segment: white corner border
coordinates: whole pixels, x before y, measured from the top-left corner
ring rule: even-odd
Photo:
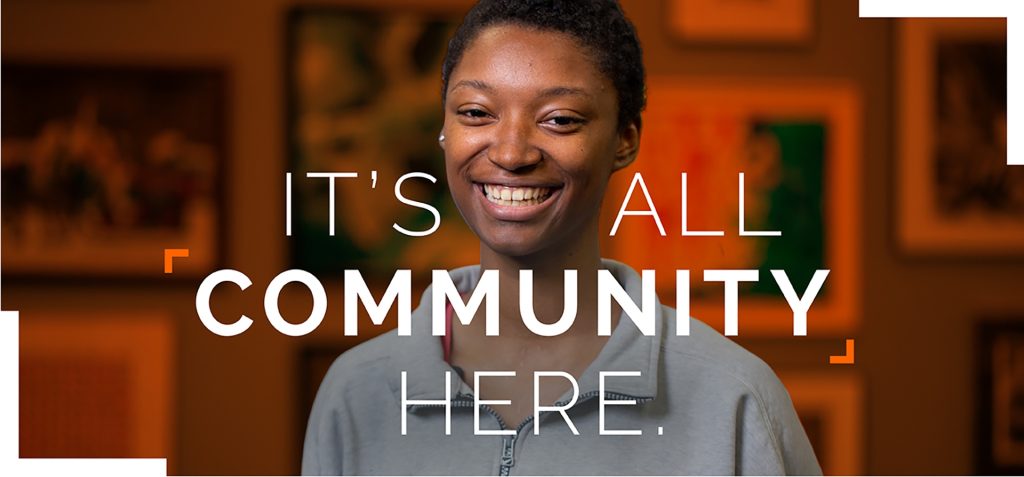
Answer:
[[[84,475],[107,476],[158,476],[165,477],[167,473],[167,458],[138,459],[76,458],[56,459],[32,458],[20,459],[19,391],[19,311],[0,311],[0,421],[3,425],[0,429],[0,474],[20,476]]]
[[[1024,166],[1024,156],[1021,149],[1015,147],[1017,143],[1016,138],[1024,138],[1024,121],[1020,120],[1019,112],[1024,111],[1024,99],[1013,85],[1024,84],[1024,48],[1021,48],[1020,39],[1014,32],[1014,27],[1019,23],[1024,22],[1024,1],[1020,0],[859,0],[859,17],[864,18],[1007,18],[1007,149],[1007,165]]]

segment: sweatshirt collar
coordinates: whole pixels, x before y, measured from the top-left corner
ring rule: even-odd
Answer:
[[[655,299],[655,336],[644,336],[631,320],[623,313],[611,335],[596,358],[578,379],[580,396],[599,393],[599,373],[610,371],[639,371],[641,376],[605,376],[605,393],[621,395],[644,401],[654,399],[657,393],[657,372],[665,315],[660,302]],[[411,321],[411,336],[397,337],[401,345],[393,356],[397,370],[391,381],[391,388],[400,400],[401,394],[401,371],[406,371],[407,400],[445,400],[445,372],[451,372],[451,396],[453,400],[461,396],[469,398],[474,392],[444,360],[440,337],[433,336],[431,330],[432,319],[431,315],[433,285],[423,292],[420,304],[413,313]],[[641,303],[641,278],[635,271],[626,265],[613,260],[602,259],[602,265],[609,270],[635,303]],[[475,265],[452,270],[449,275],[459,292],[467,294],[474,290],[481,277],[480,265]],[[559,401],[568,401],[571,397],[568,391]],[[411,404],[411,410],[419,407]]]

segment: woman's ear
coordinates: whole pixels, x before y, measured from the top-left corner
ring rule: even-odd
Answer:
[[[628,166],[636,159],[639,149],[641,130],[641,125],[640,118],[638,117],[625,126],[618,134],[618,144],[613,165],[613,172]]]

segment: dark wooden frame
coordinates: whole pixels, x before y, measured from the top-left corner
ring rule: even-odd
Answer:
[[[995,381],[992,359],[993,345],[998,338],[1017,334],[1024,340],[1024,315],[982,320],[977,326],[975,335],[976,349],[975,369],[977,382],[975,404],[975,473],[981,475],[1024,475],[1024,454],[1020,458],[1021,463],[1017,464],[996,461],[994,455],[993,429],[994,399],[993,388]],[[1024,440],[1020,443],[1024,448]]]

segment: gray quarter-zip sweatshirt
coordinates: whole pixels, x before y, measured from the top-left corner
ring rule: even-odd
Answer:
[[[690,335],[676,336],[676,310],[657,303],[656,334],[645,337],[624,314],[597,358],[579,378],[579,399],[566,413],[580,433],[575,436],[559,412],[543,412],[537,422],[532,417],[519,424],[502,422],[498,415],[483,405],[479,411],[481,430],[514,429],[514,435],[474,435],[474,392],[444,360],[440,338],[431,334],[431,288],[427,289],[412,318],[412,336],[400,336],[393,330],[349,350],[336,360],[319,388],[307,428],[302,465],[302,474],[471,475],[598,474],[639,475],[815,474],[822,473],[785,388],[766,363],[696,319],[690,319]],[[622,263],[604,259],[603,263],[636,303],[641,303],[640,275]],[[601,397],[599,391],[600,371],[640,371],[640,376],[605,376],[604,417],[606,430],[640,430],[642,435],[600,435]],[[461,293],[471,293],[481,276],[479,265],[452,270],[451,277]],[[446,410],[444,404],[402,406],[402,371],[406,372],[406,400],[444,401],[450,392],[451,435],[446,435]],[[407,434],[402,436],[402,413],[406,415]],[[445,389],[446,371],[451,375],[451,388]],[[569,390],[558,402],[565,403],[572,398]],[[636,405],[614,404],[631,399]]]

